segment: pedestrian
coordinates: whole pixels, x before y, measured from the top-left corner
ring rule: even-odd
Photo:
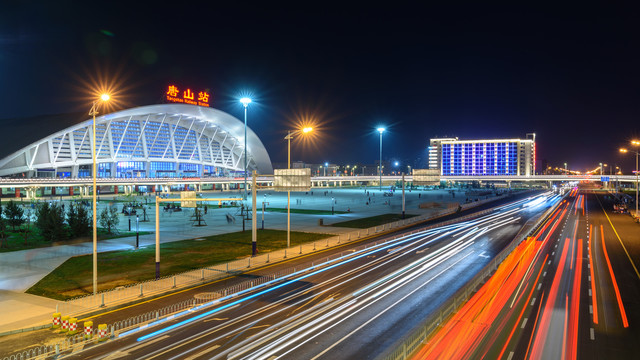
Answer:
[[[206,216],[208,209],[207,205],[206,204],[204,207],[204,213]]]

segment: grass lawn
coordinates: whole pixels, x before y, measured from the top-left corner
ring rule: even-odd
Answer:
[[[332,210],[325,210],[303,209],[299,209],[291,208],[290,213],[295,214],[300,214],[323,215],[332,215]],[[270,212],[287,213],[287,208],[266,208],[265,211]],[[349,212],[343,211],[339,211],[335,210],[333,214],[345,214]],[[258,209],[258,212],[261,212],[261,209]]]
[[[380,215],[364,218],[345,221],[332,224],[329,226],[341,227],[358,228],[363,229],[375,226],[379,226],[388,223],[397,221],[402,219],[401,214],[384,214]],[[405,219],[416,216],[416,215],[405,214]]]
[[[92,241],[91,235],[84,237],[64,240],[56,242],[47,241],[41,236],[39,231],[33,224],[31,227],[32,231],[26,242],[19,231],[13,231],[9,228],[9,236],[7,240],[3,242],[3,247],[0,247],[0,252],[8,252],[31,249],[78,243],[81,242],[88,242]],[[98,228],[98,241],[133,236],[137,235],[135,231],[130,232],[126,231],[121,231],[117,233],[108,234],[102,228]],[[154,232],[144,231],[139,231],[140,235],[152,234]]]
[[[210,236],[200,240],[185,240],[161,244],[161,274],[165,276],[216,264],[223,263],[250,256],[252,250],[251,231],[247,231]],[[150,246],[137,250],[117,251],[98,254],[99,291],[152,279],[155,277],[155,246]],[[92,255],[84,255],[71,258],[57,268],[27,291],[29,293],[62,300],[92,293]],[[258,251],[265,252],[286,247],[286,231],[274,230],[258,230]],[[292,246],[333,236],[326,234],[291,232],[291,242]]]

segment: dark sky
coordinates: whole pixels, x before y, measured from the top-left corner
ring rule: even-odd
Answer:
[[[160,2],[17,1],[3,4],[0,16],[0,119],[87,111],[91,103],[89,86],[103,80],[118,89],[113,110],[162,102],[168,84],[211,90],[212,106],[242,119],[242,106],[236,101],[241,94],[250,93],[256,102],[249,107],[249,126],[260,136],[274,162],[286,162],[285,132],[301,117],[314,118],[319,124],[315,144],[293,143],[292,159],[309,162],[372,163],[379,157],[379,138],[374,128],[383,124],[389,130],[384,136],[384,158],[415,167],[424,167],[428,138],[439,136],[457,136],[462,139],[523,137],[531,131],[538,135],[538,164],[545,158],[552,166],[567,162],[575,169],[593,168],[600,162],[625,165],[628,171],[634,163],[630,156],[621,157],[617,149],[640,135],[640,13],[637,5],[568,5],[510,6],[466,5],[462,3],[426,5],[402,3],[379,6],[333,6],[320,2],[302,2],[297,6],[233,1],[231,5],[190,1],[164,5]],[[0,150],[11,146],[11,122],[0,121],[5,130]]]

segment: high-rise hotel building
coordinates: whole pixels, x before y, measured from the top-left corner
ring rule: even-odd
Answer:
[[[441,176],[471,175],[475,176],[492,175],[511,175],[530,176],[535,174],[535,134],[527,134],[527,139],[501,139],[479,140],[460,140],[456,138],[440,138],[430,139],[429,154],[429,169],[439,169]]]

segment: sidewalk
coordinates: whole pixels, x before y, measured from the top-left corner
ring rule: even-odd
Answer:
[[[0,333],[42,325],[51,321],[51,315],[56,309],[58,301],[23,293],[29,288],[70,257],[92,253],[92,242],[10,252],[0,254],[0,313],[9,315],[0,317]],[[321,215],[291,214],[291,230],[332,234],[344,233],[354,229],[329,226],[337,222],[389,213],[401,213],[402,194],[398,189],[393,197],[383,197],[377,188],[314,188],[312,193],[291,193],[291,209],[331,210],[332,200],[335,211],[351,211],[345,214]],[[170,213],[160,210],[160,242],[170,242],[238,231],[242,231],[242,220],[236,208],[220,208],[209,203],[207,214],[203,217],[208,226],[192,226],[191,216],[194,210],[186,209],[181,212]],[[419,215],[438,212],[446,208],[448,203],[465,201],[464,191],[456,192],[455,198],[446,190],[414,191],[405,191],[405,213]],[[258,204],[257,225],[260,229],[262,222],[262,201],[270,202],[267,207],[286,208],[287,194],[270,191],[259,191],[257,195]],[[135,236],[101,241],[98,244],[98,252],[131,249],[135,246]],[[264,216],[265,228],[283,230],[287,228],[287,213],[266,212]],[[147,213],[150,222],[139,222],[139,231],[155,231],[155,206],[149,203]],[[131,229],[135,231],[135,216],[129,217],[122,215],[118,229],[128,230],[130,217],[132,222]],[[139,236],[140,246],[155,246],[155,234]],[[203,192],[203,198],[239,196],[238,193]],[[418,204],[438,201],[442,206],[420,209]],[[102,196],[98,206],[98,212],[110,202]],[[228,224],[226,214],[232,214],[237,220]],[[246,232],[251,230],[251,220],[245,223]],[[319,219],[323,219],[324,226],[319,225]],[[116,203],[120,209],[123,203]],[[172,196],[178,198],[179,193]],[[251,204],[250,196],[247,203]]]

